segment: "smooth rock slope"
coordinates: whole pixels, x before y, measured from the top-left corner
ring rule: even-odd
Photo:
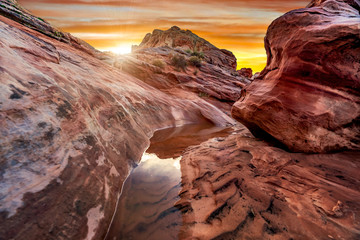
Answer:
[[[131,76],[126,74],[67,42],[59,41],[4,17],[0,15],[0,157],[0,239],[100,239],[104,237],[112,217],[122,184],[130,169],[136,165],[147,146],[152,133],[157,129],[193,123],[211,122],[217,125],[233,125],[234,121],[213,105],[199,98],[185,99],[164,93]]]

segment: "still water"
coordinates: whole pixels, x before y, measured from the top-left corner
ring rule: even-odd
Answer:
[[[177,239],[182,225],[182,220],[180,211],[174,205],[179,199],[178,193],[181,191],[181,163],[182,153],[188,146],[197,145],[211,138],[230,135],[231,129],[227,128],[214,127],[213,125],[189,125],[181,127],[168,129],[157,131],[152,138],[150,147],[143,155],[140,163],[131,173],[124,184],[122,194],[119,200],[118,207],[107,237],[108,240],[118,239],[127,240],[166,240]]]

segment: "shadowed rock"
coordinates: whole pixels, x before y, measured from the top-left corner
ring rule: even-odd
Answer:
[[[240,97],[240,90],[250,81],[231,75],[235,71],[234,56],[225,50],[220,50],[190,32],[174,27],[167,31],[157,31],[148,36],[131,57],[113,58],[95,51],[66,33],[58,33],[47,23],[29,14],[13,1],[1,1],[0,36],[0,239],[102,239],[105,235],[124,181],[130,170],[137,164],[153,133],[157,129],[194,123],[210,123],[221,126],[231,125],[235,122],[225,114],[228,105]],[[179,238],[218,239],[267,239],[299,239],[330,238],[359,239],[359,177],[359,154],[355,152],[326,155],[291,154],[253,138],[246,129],[241,128],[227,138],[217,138],[187,150],[182,161],[182,185],[181,199],[176,206],[183,214],[183,227]],[[338,1],[315,1],[312,8],[293,11],[273,23],[268,32],[266,45],[269,56],[268,66],[262,73],[263,80],[257,80],[242,93],[243,99],[234,106],[233,115],[244,121],[253,131],[263,129],[294,150],[315,151],[335,150],[343,148],[356,149],[358,142],[359,101],[358,64],[358,1],[354,0],[351,5]],[[205,60],[200,67],[191,66],[178,73],[170,63],[172,53],[190,57],[186,49],[204,52]],[[155,56],[167,64],[162,68],[153,62]],[[278,39],[286,33],[293,37],[285,44],[285,38]],[[158,37],[164,41],[159,46],[152,41]],[[308,68],[318,70],[302,74]]]

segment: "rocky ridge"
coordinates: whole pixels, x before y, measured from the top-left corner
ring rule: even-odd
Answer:
[[[235,57],[232,52],[224,49],[219,49],[204,39],[191,32],[190,30],[183,30],[176,26],[174,26],[169,29],[165,31],[157,29],[155,29],[152,33],[148,33],[140,44],[139,46],[133,46],[133,52],[143,49],[167,46],[172,48],[181,47],[181,48],[204,53],[206,61],[216,66],[225,67],[231,70],[236,70],[237,63]]]
[[[17,22],[27,27],[44,34],[50,37],[69,44],[76,48],[88,53],[90,55],[99,57],[103,54],[94,48],[90,45],[84,41],[75,37],[68,33],[60,31],[60,30],[54,27],[45,20],[39,17],[34,16],[30,12],[25,9],[15,0],[0,0],[0,14]]]

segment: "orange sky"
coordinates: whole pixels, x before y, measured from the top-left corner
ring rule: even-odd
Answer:
[[[232,51],[238,59],[238,68],[247,67],[253,68],[254,72],[261,71],[266,63],[266,56],[263,41],[268,25],[276,18],[290,10],[307,6],[310,1],[278,0],[240,0],[236,1],[230,0],[184,0],[176,1],[154,0],[19,0],[19,3],[36,15],[45,19],[55,26],[84,40],[100,50],[129,51],[132,45],[138,45],[146,34],[154,29],[167,29],[174,25],[184,29],[189,29],[218,47]]]

